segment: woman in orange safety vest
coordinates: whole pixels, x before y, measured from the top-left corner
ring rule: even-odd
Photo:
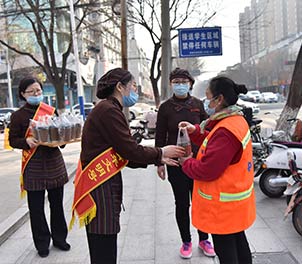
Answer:
[[[221,264],[251,264],[252,260],[250,249],[244,231],[253,224],[256,216],[256,210],[253,183],[253,168],[251,139],[248,125],[239,107],[235,105],[238,99],[238,94],[247,92],[246,86],[234,83],[231,79],[224,77],[216,77],[211,80],[206,92],[205,109],[211,117],[198,125],[193,125],[187,122],[180,122],[179,126],[186,127],[192,141],[200,146],[196,159],[190,157],[182,158],[181,162],[184,173],[194,180],[194,186],[192,204],[192,223],[198,229],[212,234],[215,250]]]

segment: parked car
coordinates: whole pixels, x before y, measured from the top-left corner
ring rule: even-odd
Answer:
[[[255,103],[251,102],[245,101],[239,98],[237,102],[237,105],[245,108],[252,108],[253,114],[259,113],[260,111],[259,105]]]
[[[256,103],[260,102],[261,96],[261,95],[260,91],[256,90],[250,90],[252,91],[248,91],[246,95],[246,96],[249,102],[250,101]]]
[[[278,97],[275,93],[271,92],[263,92],[261,95],[261,97],[260,102],[269,103],[278,102]]]
[[[239,94],[238,97],[243,100],[246,101],[251,101],[249,97],[245,94]]]
[[[85,103],[84,104],[84,108],[85,116],[87,116],[92,110],[94,108],[94,104],[89,102]],[[77,104],[73,106],[72,109],[72,113],[75,115],[80,115],[80,106],[81,105]]]
[[[255,114],[260,112],[260,110],[259,105],[255,103],[247,101],[241,100],[243,99],[238,98],[237,102],[236,104],[241,107],[246,108],[251,108],[254,115]],[[204,104],[204,102],[206,98],[207,97],[203,97],[202,99],[201,97],[201,100]]]
[[[17,108],[10,108],[6,107],[8,108],[0,108],[0,132],[3,132],[4,131],[5,123],[7,124],[5,125],[9,125],[10,119],[11,114],[17,110],[19,109]]]
[[[136,103],[135,105],[129,108],[129,118],[130,120],[139,119],[144,119],[145,115],[149,112],[151,111],[155,111],[156,107],[155,106],[144,103]]]

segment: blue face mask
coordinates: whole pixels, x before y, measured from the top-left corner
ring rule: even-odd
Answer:
[[[188,91],[189,93],[190,85],[188,84],[173,84],[173,91],[176,96],[183,96],[187,95]]]
[[[130,90],[130,92],[129,96],[123,96],[122,98],[123,102],[123,106],[127,107],[131,107],[132,106],[138,101],[139,95],[132,90]]]
[[[31,105],[37,105],[41,102],[43,101],[43,95],[38,95],[40,96],[30,96],[25,100]]]
[[[204,104],[204,108],[206,112],[209,116],[213,115],[215,112],[215,108],[209,108],[209,103],[210,105],[211,100],[207,99],[205,99]]]

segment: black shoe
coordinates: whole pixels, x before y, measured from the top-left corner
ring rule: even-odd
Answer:
[[[70,244],[69,244],[66,242],[57,243],[59,242],[53,242],[53,246],[63,251],[69,251],[71,247]]]
[[[49,254],[49,250],[47,249],[45,250],[40,250],[38,251],[38,255],[42,258],[44,258],[48,256]]]

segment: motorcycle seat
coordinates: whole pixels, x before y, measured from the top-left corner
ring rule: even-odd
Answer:
[[[273,143],[275,143],[287,146],[287,147],[296,148],[302,148],[302,142],[296,142],[280,141],[273,141]]]
[[[140,120],[139,122],[142,124],[146,124],[150,121],[144,120]]]
[[[251,123],[253,124],[251,125],[257,125],[261,123],[263,121],[260,119],[252,119]]]

